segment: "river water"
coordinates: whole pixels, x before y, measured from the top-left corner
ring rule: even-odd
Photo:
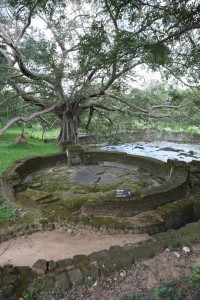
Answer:
[[[140,142],[128,144],[119,145],[105,146],[100,148],[103,150],[123,152],[124,152],[128,154],[132,154],[150,157],[158,159],[163,161],[167,161],[169,159],[175,159],[181,161],[189,162],[193,160],[200,160],[200,145],[194,144],[184,144],[162,141],[156,141],[154,142]]]

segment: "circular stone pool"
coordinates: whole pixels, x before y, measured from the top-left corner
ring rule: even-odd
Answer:
[[[133,187],[133,192],[145,188],[151,188],[160,186],[162,183],[167,182],[168,174],[159,172],[158,174],[154,174],[151,170],[140,168],[137,166],[120,163],[102,162],[97,165],[87,166],[68,166],[64,165],[57,167],[46,168],[28,175],[23,181],[24,186],[48,192],[49,191],[56,193],[55,187],[57,186],[57,190],[67,191],[71,186],[73,191],[73,185],[77,185],[76,192],[83,191],[85,187],[92,188],[93,192],[101,191],[101,187],[106,187],[106,189],[122,187]]]
[[[54,221],[58,218],[65,219],[78,218],[87,223],[91,222],[86,218],[90,216],[119,217],[133,217],[143,212],[151,210],[164,204],[178,200],[186,196],[188,185],[188,171],[184,168],[172,163],[166,163],[153,159],[121,153],[101,151],[82,152],[81,164],[69,165],[65,154],[60,154],[36,158],[38,157],[18,161],[4,176],[4,192],[6,197],[16,201],[26,210],[31,208],[37,214]],[[130,189],[132,193],[131,197],[116,197],[116,189]]]
[[[178,228],[200,217],[200,201],[199,196],[200,176],[200,166],[195,162],[189,165],[184,165],[173,161],[165,163],[153,159],[113,152],[99,151],[81,152],[80,164],[70,165],[65,153],[19,160],[12,165],[3,173],[2,182],[4,196],[10,201],[15,201],[23,216],[3,225],[0,237],[1,242],[9,239],[12,246],[15,241],[20,243],[26,237],[19,237],[39,231],[45,231],[54,229],[63,230],[63,234],[60,238],[60,245],[63,246],[63,240],[72,244],[72,238],[79,246],[83,246],[80,241],[84,229],[86,233],[86,245],[93,244],[94,238],[98,241],[102,239],[100,247],[74,252],[75,243],[69,256],[65,253],[63,257],[55,256],[59,261],[53,261],[55,255],[47,257],[48,261],[42,258],[35,262],[32,269],[26,268],[27,273],[19,275],[27,282],[26,274],[31,274],[31,283],[34,276],[43,280],[52,280],[52,271],[57,285],[61,270],[65,279],[69,278],[68,286],[75,284],[74,274],[79,275],[78,281],[82,282],[83,276],[88,276],[88,271],[91,266],[96,268],[92,274],[94,276],[105,270],[107,274],[123,267],[130,267],[134,259],[141,259],[141,252],[143,257],[152,257],[152,253],[163,250],[163,237],[161,232],[173,228]],[[132,196],[128,198],[117,198],[115,191],[120,188],[131,188]],[[58,231],[53,231],[51,236],[48,232],[41,233],[39,237],[40,243],[46,245],[44,234],[55,245],[54,235],[58,239]],[[100,250],[104,246],[110,250],[104,250],[87,255],[76,255],[71,259],[65,259],[74,254],[79,254],[83,251],[87,253]],[[30,235],[25,246],[35,241],[35,235]],[[149,240],[144,244],[135,246],[136,237],[140,241]],[[14,255],[11,260],[4,256],[5,262],[14,262]],[[17,269],[12,267],[18,276],[22,268]],[[17,250],[20,257],[22,252],[16,244]],[[177,235],[174,229],[174,238],[177,243]],[[7,280],[3,286],[7,290]],[[105,236],[109,242],[106,247]],[[7,245],[2,243],[3,251]],[[150,238],[143,233],[154,236]],[[155,240],[160,237],[159,244]],[[43,275],[51,273],[51,277]],[[59,251],[56,244],[55,252]],[[52,281],[46,283],[52,286]],[[34,255],[31,265],[36,258]],[[87,268],[82,270],[85,263]],[[168,246],[168,239],[164,246]],[[41,279],[38,272],[42,272]],[[122,246],[109,246],[117,244]],[[18,236],[16,240],[11,238]],[[112,244],[110,236],[113,240]]]
[[[162,170],[162,168],[156,172],[146,167],[141,167],[134,163],[129,164],[105,161],[95,165],[85,166],[72,166],[62,165],[55,167],[48,167],[32,173],[25,177],[18,192],[16,194],[17,201],[21,203],[28,203],[34,206],[43,206],[52,203],[57,202],[56,206],[56,210],[60,208],[71,212],[81,206],[84,214],[90,213],[100,215],[132,216],[136,214],[140,211],[146,210],[145,205],[141,205],[141,200],[136,204],[137,200],[143,195],[155,189],[160,187],[169,180],[169,170]],[[128,207],[125,203],[126,199],[117,199],[115,194],[117,189],[127,189],[131,190],[132,196],[128,200],[129,206],[135,205],[135,209]],[[124,203],[124,206],[116,210],[116,206],[118,202]],[[94,211],[95,206],[99,210]],[[102,204],[102,209],[98,206]],[[106,201],[108,203],[102,203]]]

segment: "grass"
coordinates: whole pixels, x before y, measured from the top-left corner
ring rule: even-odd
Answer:
[[[59,151],[58,145],[54,144],[46,144],[40,139],[36,139],[30,136],[30,132],[25,132],[25,136],[27,140],[27,145],[20,144],[16,145],[13,142],[14,140],[21,132],[20,128],[12,128],[3,135],[0,139],[0,176],[4,170],[11,164],[16,160],[24,157],[42,155],[54,153]],[[4,198],[0,198],[0,222],[6,220],[11,219],[17,216],[17,211],[2,199]],[[34,131],[37,133],[37,130]]]
[[[3,221],[8,219],[13,218],[17,216],[17,212],[16,210],[12,208],[7,206],[4,201],[3,198],[0,198],[0,221]]]
[[[42,155],[54,153],[59,151],[59,149],[58,145],[54,144],[44,144],[44,143],[41,139],[37,139],[32,137],[29,135],[25,133],[25,136],[27,140],[27,145],[19,144],[15,145],[13,142],[16,137],[21,133],[20,128],[15,128],[11,129],[3,135],[0,139],[0,174],[12,163],[16,160],[24,157]]]
[[[41,140],[43,136],[44,141],[46,139],[56,139],[58,137],[60,129],[59,128],[55,128],[44,132],[44,136],[43,133],[42,128],[40,124],[35,124],[30,127],[26,127],[25,130],[25,134],[26,134],[31,137],[36,139],[40,139]]]
[[[156,288],[156,293],[159,297],[160,299],[169,300],[182,300],[183,298],[182,292],[181,290],[176,283],[177,282],[174,282],[170,283],[165,283],[162,285]]]

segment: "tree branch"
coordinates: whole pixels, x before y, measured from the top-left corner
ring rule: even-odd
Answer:
[[[114,124],[110,117],[108,116],[104,113],[100,111],[95,108],[94,109],[95,111],[103,117],[108,119],[111,124],[114,125]]]
[[[33,4],[32,8],[31,8],[29,13],[27,22],[24,26],[21,32],[18,37],[17,36],[15,43],[14,41],[14,45],[16,48],[18,44],[21,39],[29,26],[30,26],[31,22],[32,15],[35,9],[36,8],[39,1],[40,0],[36,0]]]
[[[105,0],[106,9],[107,9],[110,16],[114,25],[116,31],[117,33],[119,29],[118,26],[117,21],[112,12],[110,6],[109,8],[108,2],[109,1]]]
[[[13,83],[12,86],[13,88],[22,99],[27,102],[43,108],[48,108],[52,105],[50,103],[41,99],[33,98],[28,96],[29,93],[24,92],[24,90],[22,90],[18,84]]]
[[[105,96],[106,97],[110,97],[115,99],[118,100],[118,101],[123,103],[130,107],[135,109],[139,111],[144,113],[148,113],[148,110],[141,108],[137,106],[132,103],[131,104],[129,103],[125,100],[120,97],[110,93],[105,93],[104,97]]]
[[[184,85],[190,88],[196,88],[200,86],[200,85],[192,85],[187,83],[173,72],[171,69],[166,66],[165,65],[165,69],[166,69],[179,81]]]
[[[88,119],[86,126],[85,125],[86,130],[88,130],[91,123],[92,118],[94,113],[94,109],[92,108],[90,108]]]
[[[87,104],[78,106],[81,107],[79,108],[84,110],[86,109],[90,109],[88,108],[93,109],[98,108],[108,111],[118,111],[123,112],[121,109],[117,108],[113,108],[105,106],[101,104],[95,103],[89,103]]]
[[[6,44],[8,46],[12,49],[15,57],[15,60],[12,60],[8,54],[9,53],[7,53],[1,49],[0,50],[6,59],[9,65],[10,66],[14,66],[14,63],[17,62],[20,70],[24,76],[25,76],[31,79],[37,80],[41,79],[46,81],[53,85],[54,83],[55,82],[51,79],[50,75],[42,74],[30,71],[25,65],[23,61],[22,54],[6,32],[3,26],[0,23],[0,36],[2,37]]]
[[[178,106],[166,104],[161,105],[157,105],[153,106],[148,110],[149,112],[156,109],[171,109],[178,110],[188,106],[188,105],[193,104],[195,103],[193,101],[189,101],[191,102],[188,102],[184,104],[176,105]]]
[[[34,118],[36,117],[40,117],[40,116],[50,112],[54,110],[56,106],[57,105],[54,105],[50,107],[39,112],[36,112],[29,116],[30,117],[20,116],[16,117],[9,121],[6,125],[6,126],[3,127],[1,131],[0,129],[0,136],[2,136],[12,125],[18,121],[21,121],[26,122],[30,121]]]

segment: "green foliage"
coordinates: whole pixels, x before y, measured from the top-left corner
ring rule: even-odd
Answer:
[[[192,267],[193,271],[193,272],[189,277],[189,281],[192,287],[196,289],[198,291],[200,291],[200,265],[198,264]]]
[[[37,300],[36,296],[32,293],[31,292],[27,292],[23,297],[24,298],[19,298],[19,300]]]
[[[188,89],[183,90],[175,86],[170,86],[163,83],[155,82],[142,89],[135,88],[126,96],[127,106],[118,104],[118,108],[122,110],[125,113],[117,112],[110,112],[107,114],[108,118],[107,118],[99,112],[94,112],[92,121],[87,129],[87,133],[93,136],[97,143],[106,142],[110,144],[115,144],[132,142],[130,132],[135,131],[152,130],[166,132],[177,132],[200,133],[200,129],[198,125],[200,114],[199,109],[195,103],[196,96]],[[146,110],[151,109],[152,106],[156,107],[163,106],[162,110],[157,108],[151,111],[147,117],[142,117],[137,114],[137,110],[132,107],[133,102],[135,106],[136,106]],[[108,106],[114,105],[113,99],[107,98],[105,99],[101,99],[101,105]],[[87,121],[88,116],[86,112],[81,116],[82,131],[85,131],[84,125]],[[181,111],[172,109],[167,106],[177,106],[182,105],[190,101],[190,105],[183,107]],[[158,113],[160,117],[157,120],[156,115]]]
[[[170,60],[170,51],[169,47],[164,44],[159,44],[161,45],[150,46],[152,47],[147,47],[146,51],[145,52],[145,56],[146,60],[150,63],[151,68],[156,71],[155,65],[156,66],[160,65],[163,66],[169,62]]]
[[[17,216],[17,213],[11,209],[7,208],[0,208],[0,221],[4,221],[4,220],[12,218]]]
[[[54,8],[55,10],[56,5],[61,4],[65,1],[61,0],[39,0],[38,3],[37,7],[40,9],[42,9],[46,10],[51,8],[52,9]],[[17,8],[22,7],[31,8],[33,4],[33,1],[27,0],[8,0],[7,2],[12,6],[10,7]]]
[[[156,289],[156,293],[161,299],[168,300],[182,300],[183,298],[181,291],[178,287],[176,283],[172,282],[173,283],[165,283]]]
[[[77,193],[78,189],[78,186],[74,185],[73,184],[70,188],[70,189],[73,193]]]
[[[0,199],[0,222],[3,221],[7,220],[8,219],[13,218],[17,216],[17,214],[16,210],[6,206],[3,199],[1,197]]]
[[[106,53],[105,49],[108,44],[108,39],[106,31],[102,22],[93,21],[90,33],[87,34],[82,37],[81,38],[81,45],[82,45],[79,51],[79,55],[80,65],[82,67],[84,67],[87,62],[88,64],[88,59],[94,66],[102,68],[100,67],[104,65],[105,63],[105,66],[108,62],[106,57]]]
[[[124,119],[133,118],[139,119],[146,115],[151,120],[158,115],[158,109],[151,110],[152,106],[164,103],[164,95],[169,95],[172,106],[182,104],[182,93],[170,94],[169,88],[158,95],[153,88],[144,95],[139,90],[131,92],[129,82],[136,79],[138,66],[147,66],[154,70],[161,70],[166,78],[172,75],[176,78],[187,78],[188,82],[198,83],[199,77],[199,34],[197,30],[200,19],[198,12],[199,6],[198,1],[170,1],[166,3],[161,1],[150,1],[146,3],[140,0],[131,1],[97,0],[69,0],[66,5],[65,0],[39,0],[35,8],[35,2],[26,0],[2,0],[0,6],[0,20],[4,25],[0,58],[0,85],[4,87],[0,104],[3,113],[1,117],[7,116],[6,111],[12,112],[9,117],[32,114],[39,108],[47,108],[56,103],[55,116],[64,123],[62,128],[71,127],[65,134],[60,135],[61,140],[70,141],[76,140],[76,130],[80,114],[86,110],[94,112],[94,121],[105,120],[104,129],[110,130],[109,125],[117,121],[117,112],[122,111]],[[159,118],[171,115],[171,110],[167,109],[161,111]],[[14,93],[7,98],[3,95],[5,91],[10,93],[12,88]],[[131,127],[131,122],[127,121],[122,131]],[[62,118],[64,112],[70,111],[66,118]],[[116,125],[115,131],[119,132],[120,123]],[[178,109],[173,116],[178,117]],[[113,93],[112,97],[108,97],[109,93]],[[189,112],[192,116],[193,109]],[[42,23],[40,27],[39,18]]]
[[[86,278],[85,276],[82,284],[82,288],[88,288],[92,282],[93,281],[93,277],[91,277],[87,276]]]
[[[59,298],[64,294],[64,290],[58,286],[57,287],[57,283],[51,292],[51,296],[52,295],[56,297],[60,297]]]

